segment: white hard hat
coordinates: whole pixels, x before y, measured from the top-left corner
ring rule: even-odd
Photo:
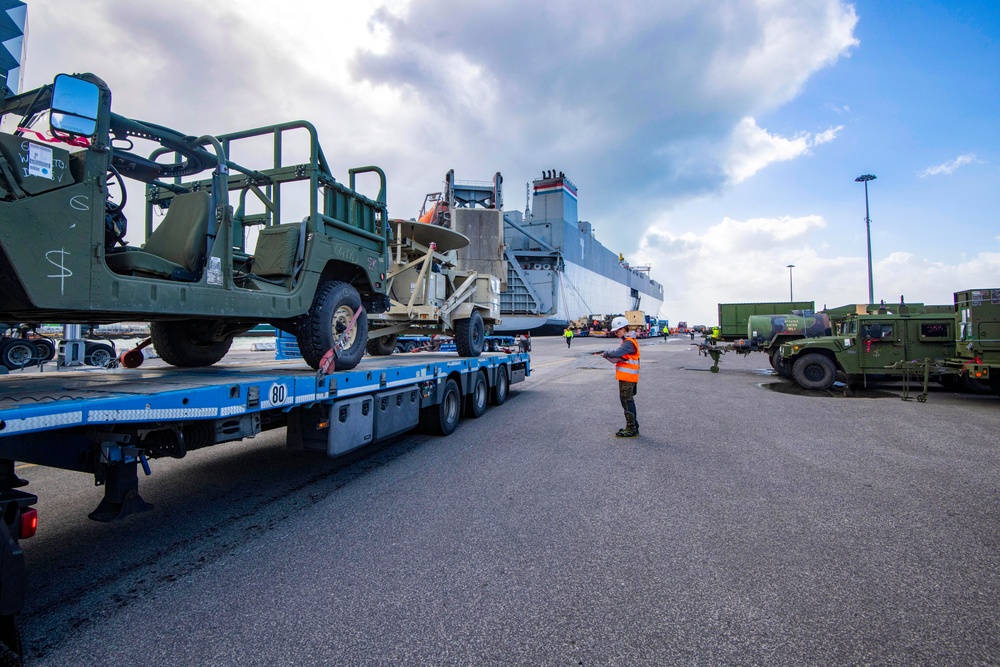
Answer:
[[[611,324],[610,329],[613,333],[617,331],[628,326],[628,322],[626,318],[621,316],[613,318]]]

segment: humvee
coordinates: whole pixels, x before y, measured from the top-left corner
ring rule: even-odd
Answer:
[[[790,370],[792,378],[803,388],[816,390],[827,389],[833,385],[839,372],[844,374],[849,384],[860,383],[873,376],[902,376],[907,374],[902,362],[926,359],[942,361],[954,354],[956,326],[955,312],[912,312],[903,304],[894,313],[886,311],[849,315],[840,323],[840,335],[800,339],[782,344],[780,348],[780,363]],[[938,379],[947,374],[942,368],[934,368],[934,375]]]
[[[94,74],[58,75],[52,84],[3,100],[0,111],[5,131],[0,134],[0,321],[82,323],[149,321],[152,341],[160,357],[174,366],[208,366],[222,359],[235,336],[262,322],[296,335],[304,359],[315,369],[331,349],[337,368],[350,369],[359,362],[367,343],[367,314],[386,310],[386,176],[377,166],[350,168],[348,185],[334,179],[312,123],[298,121],[216,136],[194,136],[113,113],[109,86]],[[136,222],[124,219],[129,181],[145,187],[144,243],[132,244]],[[374,199],[361,195],[355,188],[358,176],[379,185]],[[260,160],[255,168],[233,160],[234,151]]]

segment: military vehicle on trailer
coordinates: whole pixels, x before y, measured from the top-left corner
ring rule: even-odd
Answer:
[[[386,179],[383,171],[373,165],[351,169],[347,186],[334,178],[312,123],[298,121],[216,136],[194,136],[113,113],[109,86],[93,74],[58,75],[51,85],[3,99],[0,110],[6,132],[0,134],[0,321],[90,322],[149,321],[152,341],[160,357],[174,366],[208,366],[223,358],[235,336],[262,322],[296,335],[302,356],[315,369],[331,354],[337,368],[351,369],[360,361],[367,343],[368,316],[389,309],[386,285],[388,243],[391,232],[386,223]],[[128,180],[145,186],[145,228],[141,246],[131,242],[137,226],[124,218]],[[357,177],[379,182],[374,199],[360,194],[355,187]],[[250,158],[266,154],[255,167],[234,161],[234,152]]]

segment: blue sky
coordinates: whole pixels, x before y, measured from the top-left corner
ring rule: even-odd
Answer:
[[[1000,106],[1000,3],[812,0],[655,0],[620,3],[592,0],[456,4],[450,0],[374,0],[364,3],[287,0],[279,7],[266,0],[176,0],[168,5],[122,0],[30,0],[26,87],[41,85],[61,71],[93,71],[113,89],[116,111],[194,134],[219,133],[298,118],[314,121],[337,178],[360,164],[379,164],[388,173],[390,216],[411,218],[452,167],[459,179],[489,180],[497,170],[505,175],[506,209],[524,209],[524,184],[546,169],[561,169],[579,186],[579,216],[592,222],[598,240],[636,264],[652,264],[652,276],[665,285],[664,318],[714,324],[718,302],[788,299],[788,264],[792,263],[795,297],[833,306],[867,300],[864,189],[854,178],[868,172],[879,177],[870,184],[875,300],[946,303],[959,288],[1000,286],[997,110]]]

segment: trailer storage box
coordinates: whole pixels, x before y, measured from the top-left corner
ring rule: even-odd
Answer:
[[[330,457],[339,455],[356,448],[373,442],[374,411],[373,404],[375,399],[371,396],[361,396],[335,401],[330,408],[330,417],[329,436],[327,452]]]
[[[419,390],[414,387],[375,393],[375,438],[379,440],[393,436],[406,431],[416,426],[419,422],[420,394]]]

